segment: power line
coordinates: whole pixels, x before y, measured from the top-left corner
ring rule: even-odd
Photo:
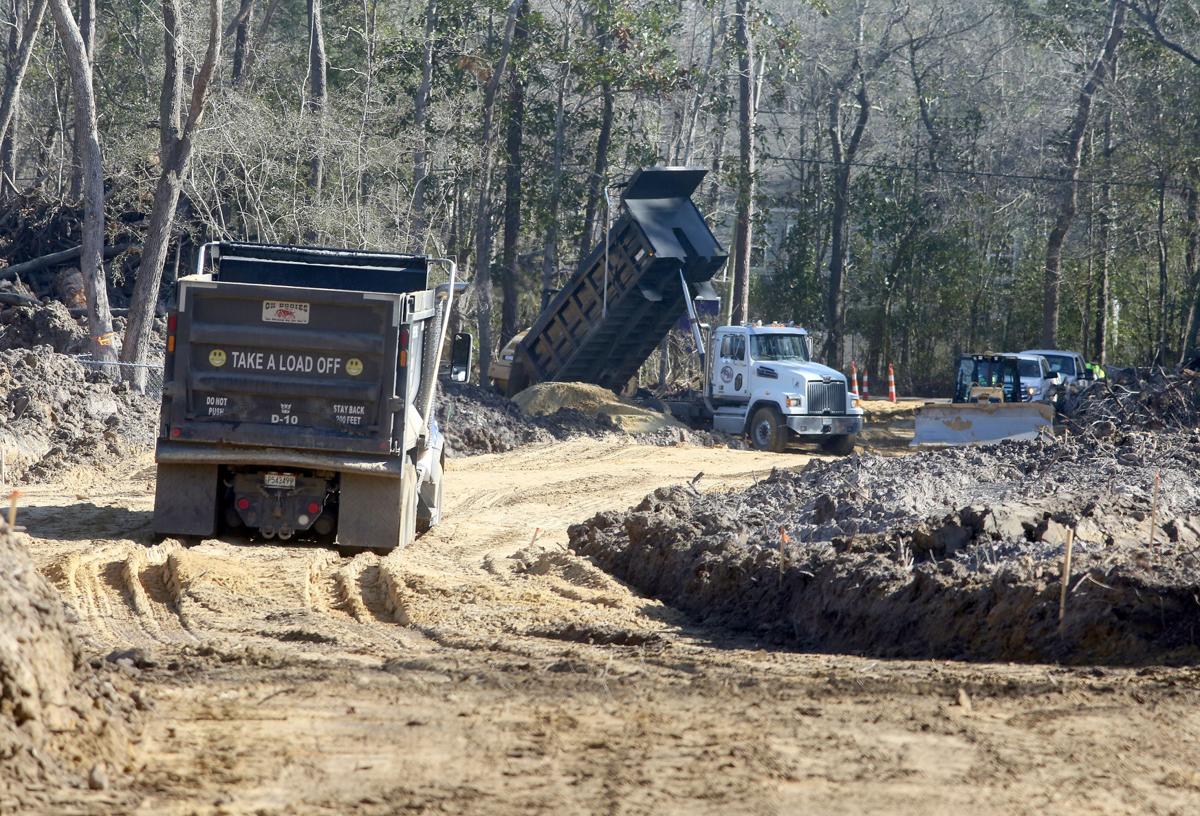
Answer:
[[[1046,182],[1060,184],[1066,181],[1063,177],[1032,174],[1014,173],[1007,173],[979,170],[959,170],[953,169],[921,167],[918,172],[926,174],[998,178],[1014,180]],[[1103,185],[1107,183],[1112,186],[1157,190],[1161,185],[1157,182],[1114,179],[1110,180],[1079,179],[1077,183],[1081,185]],[[837,161],[824,159],[763,154],[761,158],[785,162],[834,166],[842,166]],[[916,169],[913,165],[887,164],[871,162],[851,162],[849,166],[856,168],[874,169],[898,172],[910,172]],[[1167,189],[1183,189],[1168,184]]]

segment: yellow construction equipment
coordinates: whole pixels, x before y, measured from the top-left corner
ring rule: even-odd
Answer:
[[[958,445],[994,442],[1006,439],[1033,439],[1045,431],[1052,431],[1054,414],[1052,406],[1043,402],[1023,401],[1029,398],[1028,390],[1022,387],[1017,357],[1009,355],[986,354],[982,355],[962,355],[959,359],[952,402],[948,404],[928,403],[916,410],[914,445]]]

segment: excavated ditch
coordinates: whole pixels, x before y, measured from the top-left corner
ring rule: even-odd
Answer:
[[[1101,441],[1073,437],[926,452],[896,458],[862,455],[836,461],[814,461],[798,472],[781,470],[743,492],[701,495],[689,487],[661,488],[630,511],[601,513],[569,530],[571,548],[641,591],[689,613],[704,624],[750,631],[767,640],[813,650],[858,652],[884,657],[1130,664],[1200,661],[1200,484],[1200,431],[1127,434]],[[1059,622],[1060,574],[1068,530],[1075,532],[1064,620]]]

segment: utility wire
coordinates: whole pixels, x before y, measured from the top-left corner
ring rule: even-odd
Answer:
[[[851,162],[849,167],[905,172],[916,171],[923,174],[986,177],[1015,180],[1048,182],[1058,184],[1064,183],[1066,179],[1056,176],[1014,173],[1006,173],[978,170],[961,170],[941,168],[917,167],[911,165],[889,164],[869,162]],[[1107,180],[1081,179],[1076,180],[1079,185],[1094,185],[1098,186],[1106,184],[1113,186],[1157,190],[1160,186],[1159,182],[1121,180],[1117,179]],[[834,166],[842,166],[838,162],[826,159],[761,154],[762,159],[794,163]],[[1167,184],[1167,189],[1174,190],[1183,188]]]

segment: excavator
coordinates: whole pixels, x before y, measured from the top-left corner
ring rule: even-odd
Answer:
[[[1018,358],[1014,355],[988,354],[961,354],[957,365],[954,392],[951,403],[927,403],[916,410],[914,445],[959,445],[995,442],[1006,439],[1034,439],[1045,429],[1052,430],[1054,413],[1051,405],[1041,402],[1027,401],[1029,395],[1021,380]]]

